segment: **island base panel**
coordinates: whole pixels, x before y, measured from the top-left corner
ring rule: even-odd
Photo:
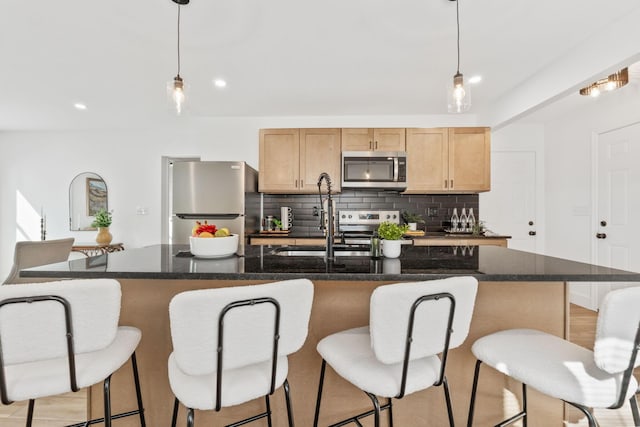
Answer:
[[[475,359],[470,351],[471,344],[482,336],[506,328],[536,328],[565,338],[567,328],[567,304],[566,287],[563,282],[480,282],[470,333],[464,344],[450,352],[447,369],[456,424],[466,425]],[[154,426],[169,425],[173,406],[173,398],[167,378],[167,359],[171,350],[168,305],[172,297],[181,291],[260,283],[265,281],[174,280],[122,279],[122,305],[121,324],[135,326],[142,330],[142,339],[137,353],[147,425]],[[349,328],[368,324],[370,294],[372,290],[386,282],[362,282],[314,281],[315,293],[308,337],[302,349],[290,357],[289,374],[296,426],[312,426],[321,361],[316,351],[317,342],[326,335]],[[520,408],[521,385],[486,366],[482,368],[474,426],[492,425],[516,413]],[[448,426],[443,390],[440,386],[394,400],[394,422],[400,426]],[[371,408],[371,402],[365,394],[339,377],[328,366],[322,403],[320,424],[325,425]],[[562,402],[528,389],[529,426],[561,426],[564,412]],[[213,411],[196,411],[196,425],[222,426],[264,410],[264,398],[243,405],[224,409],[217,413]],[[130,363],[126,363],[112,378],[112,404],[114,413],[134,409],[136,405]],[[283,391],[279,388],[272,397],[271,402],[275,426],[287,426]],[[90,395],[90,406],[93,417],[103,416],[102,389],[100,385],[92,388]],[[139,427],[138,417],[130,417],[116,422],[121,427]],[[181,406],[177,425],[186,424],[186,410]],[[251,424],[259,427],[267,425],[266,419]],[[372,420],[363,420],[363,426],[372,425]]]

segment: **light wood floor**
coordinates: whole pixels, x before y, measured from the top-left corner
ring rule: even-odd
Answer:
[[[86,391],[82,390],[77,393],[69,393],[62,396],[41,399],[37,400],[35,406],[33,427],[58,427],[83,421],[85,420],[87,401]],[[582,346],[592,349],[595,337],[597,313],[572,304],[570,310],[570,340]],[[0,427],[24,427],[27,409],[27,402],[17,402],[8,406],[0,405]],[[622,427],[633,426],[630,409],[626,406],[618,410],[602,410],[594,412],[600,424],[600,427]],[[570,427],[585,427],[589,424],[578,411],[571,411],[565,426]]]

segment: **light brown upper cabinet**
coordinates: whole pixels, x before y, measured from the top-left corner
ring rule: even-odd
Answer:
[[[490,190],[490,129],[482,126],[477,128],[450,128],[406,129],[407,139],[406,143],[407,159],[407,189],[405,193],[425,194],[432,193],[476,193]]]
[[[342,151],[405,151],[405,141],[406,137],[404,128],[342,128]]]
[[[259,145],[259,191],[267,193],[314,194],[318,192],[317,182],[319,175],[323,172],[327,172],[332,178],[332,191],[336,192],[340,191],[341,173],[340,163],[341,159],[340,129],[261,129]],[[324,184],[322,190],[326,191]]]

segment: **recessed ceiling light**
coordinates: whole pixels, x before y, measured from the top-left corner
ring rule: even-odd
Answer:
[[[82,103],[74,103],[74,107],[79,110],[85,110],[87,109],[87,105]]]
[[[480,82],[482,79],[482,77],[478,75],[476,75],[469,78],[469,83],[475,84]]]
[[[226,87],[227,84],[225,80],[221,79],[215,79],[214,81],[214,85],[219,88],[222,88]]]

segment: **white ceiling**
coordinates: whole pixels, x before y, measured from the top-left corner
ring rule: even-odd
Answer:
[[[190,116],[275,116],[408,115],[446,114],[445,86],[456,72],[455,3],[447,0],[194,0],[182,9],[182,75],[190,89],[188,103]],[[172,117],[164,88],[176,73],[176,39],[177,5],[170,0],[49,1],[43,0],[4,1],[0,17],[0,130],[105,127],[159,123]],[[561,73],[560,63],[593,41],[624,30],[630,16],[640,16],[640,3],[636,0],[534,0],[460,0],[461,42],[461,71],[467,78],[480,73],[484,80],[472,89],[472,114],[485,118],[509,103],[527,82]],[[574,85],[632,59],[625,48],[618,55],[593,53]],[[550,89],[513,109],[514,117],[543,100],[550,101],[575,88],[566,87]],[[640,54],[638,39],[623,38],[620,43],[626,44]],[[221,77],[229,83],[225,90],[215,89],[211,80]],[[87,111],[74,110],[73,102],[87,103]]]

